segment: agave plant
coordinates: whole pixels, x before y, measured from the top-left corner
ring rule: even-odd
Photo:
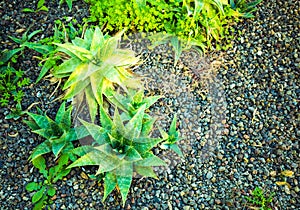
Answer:
[[[73,153],[82,156],[67,168],[89,165],[95,165],[99,166],[96,175],[104,173],[105,174],[104,185],[104,193],[103,202],[111,192],[116,188],[118,188],[122,196],[123,206],[125,205],[126,200],[131,184],[134,171],[143,176],[158,178],[151,167],[166,165],[164,161],[159,158],[152,153],[150,150],[164,139],[158,138],[151,138],[149,134],[152,129],[153,124],[151,120],[144,120],[144,112],[147,105],[143,104],[137,111],[133,117],[125,124],[116,108],[115,110],[113,120],[111,118],[105,111],[101,105],[100,108],[100,120],[101,126],[96,125],[82,120],[81,121],[95,142],[94,146],[84,146],[75,149]]]
[[[163,130],[159,127],[159,130],[164,140],[165,140],[160,147],[163,149],[170,149],[172,150],[180,156],[183,157],[183,153],[182,152],[177,144],[177,142],[183,139],[180,137],[180,133],[176,128],[177,117],[175,114],[174,116],[170,126],[168,133]]]
[[[103,103],[103,95],[105,95],[108,90],[114,89],[114,84],[120,85],[126,92],[126,88],[131,86],[136,87],[138,83],[136,79],[133,83],[134,76],[129,67],[131,67],[139,62],[139,58],[135,56],[134,51],[126,49],[118,49],[120,39],[123,32],[118,33],[116,36],[112,37],[103,34],[97,26],[95,29],[88,29],[86,30],[83,38],[76,37],[71,43],[60,44],[56,43],[58,47],[57,50],[67,55],[67,59],[53,71],[53,75],[58,78],[68,77],[68,79],[64,85],[63,90],[66,90],[65,99],[72,98],[79,94],[84,93],[88,103],[91,119],[94,120],[97,113],[97,107]]]
[[[123,112],[121,116],[122,120],[129,120],[135,115],[137,111],[141,106],[145,104],[145,108],[146,110],[161,98],[163,97],[161,96],[154,96],[144,97],[144,89],[138,89],[140,90],[132,89],[128,89],[128,91],[126,95],[121,94],[114,91],[107,91],[107,99],[117,106],[118,108],[122,109]],[[152,118],[149,115],[145,113],[143,118],[150,119]]]
[[[51,150],[57,159],[60,153],[66,153],[74,148],[72,142],[87,135],[83,126],[75,128],[77,129],[71,127],[71,115],[72,107],[66,108],[64,102],[60,107],[56,115],[55,120],[53,120],[46,115],[47,114],[42,114],[41,110],[39,109],[40,114],[30,113],[31,112],[26,112],[32,119],[28,121],[23,121],[33,130],[31,131],[40,135],[46,139],[45,141],[36,147],[28,159],[33,160],[40,156],[51,152]]]

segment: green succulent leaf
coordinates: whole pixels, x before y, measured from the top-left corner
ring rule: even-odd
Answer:
[[[130,162],[135,162],[143,159],[141,155],[139,153],[134,147],[131,147],[127,150],[126,155],[126,160]]]
[[[136,172],[142,176],[147,177],[151,177],[157,179],[158,179],[157,176],[153,170],[152,167],[148,166],[149,167],[145,166],[136,166],[134,167]]]
[[[103,128],[107,130],[111,130],[113,126],[113,122],[104,109],[103,106],[100,106],[100,121]]]
[[[175,135],[177,133],[176,126],[177,119],[177,115],[175,114],[171,123],[169,131],[169,135]]]
[[[103,201],[102,199],[103,203],[107,197],[115,188],[117,184],[117,180],[115,174],[111,173],[112,172],[107,172],[104,179],[104,192]]]
[[[81,166],[91,165],[95,165],[99,166],[99,168],[97,174],[112,170],[116,168],[120,163],[119,159],[115,158],[116,157],[109,156],[97,149],[98,150],[94,150],[86,154],[67,167],[68,169],[71,168]]]
[[[121,94],[118,93],[109,88],[105,91],[105,95],[109,101],[117,107],[126,112],[129,110],[128,105],[129,103],[130,105],[130,101],[129,97],[126,97]]]
[[[63,90],[64,90],[77,83],[86,79],[87,70],[89,67],[90,66],[86,63],[82,63],[78,65],[69,77],[64,86]]]
[[[66,141],[64,140],[57,140],[53,142],[52,145],[52,151],[56,158],[58,157],[58,155],[62,150],[66,144]]]
[[[126,134],[126,130],[120,115],[118,109],[116,108],[114,113],[113,124],[115,125],[116,129],[120,135],[125,136]]]
[[[97,101],[94,96],[93,91],[91,86],[87,86],[85,90],[85,94],[87,102],[89,109],[90,116],[91,118],[91,122],[94,122],[96,118],[96,116],[98,112],[98,105]],[[102,98],[100,99],[101,101],[102,103]]]
[[[147,104],[146,105],[146,109],[150,108],[150,107],[160,99],[163,97],[161,96],[152,96],[145,98],[143,101],[143,103]]]
[[[54,49],[52,47],[47,45],[43,45],[39,43],[27,42],[26,42],[21,45],[19,46],[23,47],[27,47],[38,52],[42,54],[46,54]]]
[[[36,82],[37,83],[46,75],[49,70],[55,66],[56,62],[56,60],[54,59],[52,59],[48,58],[50,59],[46,60],[37,79]]]
[[[100,74],[96,72],[90,78],[92,93],[90,93],[91,97],[95,98],[97,102],[99,105],[103,105],[103,98],[102,94],[103,94],[105,88],[106,88],[104,84],[105,83],[105,79],[102,74]]]
[[[52,129],[36,129],[38,130],[33,130],[32,132],[37,134],[47,139],[51,138],[52,135],[51,130]]]
[[[142,122],[144,117],[144,113],[146,105],[145,104],[141,106],[136,113],[132,118],[126,125],[125,128],[127,132],[126,133],[125,137],[128,139],[132,139],[140,136],[140,135],[142,128]]]
[[[84,125],[88,132],[96,142],[100,145],[105,144],[106,142],[106,138],[107,138],[105,130],[101,127],[97,125],[90,123],[87,122],[83,120],[79,119],[82,124]]]
[[[0,57],[0,65],[1,63],[3,64],[10,60],[14,55],[23,50],[23,48],[18,48],[11,50],[7,50],[7,49],[1,52]]]
[[[69,88],[66,92],[65,96],[63,97],[66,99],[72,98],[83,91],[89,84],[90,82],[89,78],[86,79],[75,83],[71,86]]]
[[[161,135],[164,140],[170,139],[169,138],[169,134],[166,132],[160,127],[158,127]]]
[[[49,122],[46,116],[44,116],[28,112],[26,112],[35,122],[40,128],[48,128],[50,126],[49,123]]]
[[[71,119],[72,107],[71,105],[63,114],[59,121],[56,121],[56,124],[58,124],[66,131],[68,131],[70,128],[72,123]]]
[[[90,45],[89,41],[78,37],[76,37],[71,41],[72,43],[72,44],[78,47],[80,47],[84,49],[88,49],[90,46]]]
[[[36,122],[32,120],[23,120],[23,122],[29,126],[32,130],[36,130],[40,128],[37,124],[38,123],[34,123]]]
[[[117,183],[120,190],[121,196],[122,194],[123,207],[125,206],[126,200],[131,184],[132,181],[133,167],[132,163],[128,162],[123,162],[119,168],[115,170],[116,175]]]
[[[144,91],[145,90],[141,89],[135,93],[133,97],[134,98],[132,98],[135,103],[142,103],[144,96]]]
[[[66,75],[70,75],[73,71],[74,72],[76,68],[80,65],[82,61],[78,58],[77,57],[73,57],[68,60],[64,62],[56,68],[54,69],[53,74],[55,77],[60,78],[61,78],[61,74],[64,78]]]
[[[70,43],[61,44],[59,43],[53,43],[58,46],[57,50],[65,53],[72,57],[76,56],[78,58],[82,61],[84,62],[88,60],[92,60],[93,57],[90,51],[86,49],[79,47]]]
[[[71,151],[72,153],[78,156],[83,156],[88,153],[96,149],[92,146],[88,145],[84,146],[83,146],[75,148]]]
[[[164,139],[158,138],[151,138],[151,141],[144,143],[140,143],[136,142],[137,138],[133,143],[133,147],[141,154],[145,154],[144,153],[150,150],[163,140]],[[144,140],[146,139],[145,137]]]
[[[48,153],[52,151],[52,149],[49,141],[46,141],[42,143],[35,148],[29,158],[32,161],[39,157],[42,157],[40,156]]]
[[[174,49],[175,53],[175,61],[174,65],[175,67],[179,59],[181,54],[182,54],[182,47],[180,41],[177,36],[173,36],[170,41],[171,44]]]
[[[139,161],[135,163],[138,166],[148,167],[157,166],[166,166],[166,163],[158,157],[151,153],[152,152],[147,152],[146,154],[145,152],[144,159]]]
[[[141,135],[139,136],[143,137],[147,137],[149,135],[153,128],[153,126],[156,120],[156,118],[152,118],[147,120],[143,123],[143,125],[141,133]]]
[[[65,109],[65,102],[63,102],[60,107],[58,111],[57,112],[55,120],[57,123],[60,123],[64,117]]]
[[[184,157],[182,152],[178,145],[176,144],[170,144],[170,149],[172,150],[181,157]]]
[[[90,49],[93,55],[95,55],[98,51],[100,47],[104,44],[105,40],[104,36],[103,35],[103,34],[99,28],[100,27],[96,27],[94,32],[92,42],[91,41]]]

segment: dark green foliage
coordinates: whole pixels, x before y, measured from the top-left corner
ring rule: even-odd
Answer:
[[[30,157],[32,161],[42,155],[52,152],[55,156],[57,158],[60,153],[64,154],[73,149],[74,147],[72,142],[85,136],[79,136],[82,134],[79,126],[77,129],[71,127],[71,115],[72,107],[65,109],[65,103],[62,103],[56,115],[55,120],[53,120],[45,114],[36,114],[28,112],[26,113],[31,117],[31,121],[23,121],[33,130],[31,131],[40,135],[46,139],[46,140],[35,148]]]
[[[10,100],[14,100],[16,103],[20,103],[24,94],[21,88],[30,84],[30,79],[23,76],[24,72],[21,70],[17,70],[12,67],[11,67],[9,63],[8,66],[0,66],[0,96],[1,94],[0,101],[0,106],[7,106]]]
[[[58,164],[47,169],[46,162],[43,156],[38,157],[32,161],[34,166],[38,169],[45,179],[43,182],[31,182],[26,185],[26,190],[30,191],[37,191],[33,194],[32,201],[33,205],[34,203],[34,209],[38,210],[43,209],[46,204],[49,204],[53,202],[48,198],[55,196],[54,195],[56,194],[56,190],[54,186],[54,182],[55,183],[59,180],[60,180],[64,177],[69,174],[70,170],[71,169],[66,169],[67,164],[68,166],[69,158],[70,158],[68,154],[62,154],[56,163]]]

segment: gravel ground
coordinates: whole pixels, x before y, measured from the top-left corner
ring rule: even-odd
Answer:
[[[300,59],[300,22],[299,17],[300,1],[265,0],[259,7],[256,19],[244,21],[236,26],[238,32],[231,49],[221,53],[208,55],[202,59],[193,52],[185,53],[175,68],[170,47],[165,45],[150,51],[146,49],[147,42],[134,40],[128,45],[141,54],[144,62],[135,72],[146,76],[145,85],[148,94],[161,94],[165,96],[151,109],[152,113],[161,117],[160,125],[167,128],[175,112],[179,116],[180,130],[185,139],[180,145],[186,156],[182,161],[169,152],[161,152],[158,148],[153,151],[170,163],[168,168],[158,168],[159,180],[147,179],[134,179],[125,209],[191,209],[250,209],[251,205],[246,203],[244,196],[249,196],[255,187],[259,186],[268,192],[276,192],[271,209],[300,209],[299,189],[300,169],[299,143],[300,135],[299,123],[300,75],[299,67]],[[4,120],[9,110],[5,108],[0,108],[0,155],[0,209],[31,209],[31,194],[25,191],[24,187],[29,181],[41,179],[38,173],[27,160],[32,149],[43,140],[30,132],[21,120]],[[74,2],[73,14],[65,6],[60,8],[57,3],[49,3],[49,13],[25,14],[20,12],[22,8],[36,6],[36,1],[5,1],[0,3],[0,10],[3,15],[0,23],[1,38],[1,49],[14,47],[6,35],[17,36],[15,30],[27,27],[34,22],[32,30],[40,29],[44,30],[43,36],[50,35],[54,20],[66,16],[75,16],[79,20],[87,15],[87,6],[79,2]],[[95,181],[85,179],[89,169],[74,169],[66,180],[57,183],[57,192],[51,209],[120,209],[121,197],[116,193],[110,196],[105,204],[101,204],[103,186]],[[22,103],[23,108],[27,108],[32,103],[36,102],[51,115],[56,112],[59,103],[48,103],[59,95],[59,91],[50,100],[49,97],[55,88],[49,81],[45,80],[24,89],[26,95]],[[35,54],[29,51],[25,58],[20,58],[19,67],[26,70],[26,74],[33,82],[37,77],[39,68],[36,61],[32,58]],[[290,170],[294,172],[293,176],[285,179],[291,187],[276,185],[275,181],[284,181],[285,177],[280,176],[282,170]]]

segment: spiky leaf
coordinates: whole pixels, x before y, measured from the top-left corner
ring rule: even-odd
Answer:
[[[91,116],[91,122],[94,122],[95,121],[98,110],[98,107],[97,100],[95,100],[91,86],[88,86],[85,90],[85,94],[87,103],[89,108],[90,118]]]
[[[184,157],[182,152],[178,145],[176,144],[170,144],[170,149],[172,150],[181,157]]]
[[[135,163],[138,166],[148,167],[157,166],[166,166],[166,163],[158,157],[153,154],[149,152],[145,155],[144,159],[139,161]]]
[[[56,158],[58,155],[62,150],[66,144],[66,141],[64,140],[57,140],[53,142],[52,145],[52,151]]]
[[[152,167],[148,166],[150,167],[142,166],[135,166],[135,171],[142,176],[147,177],[151,177],[157,179],[157,176],[153,170]]]
[[[104,192],[103,201],[102,199],[103,203],[107,197],[115,188],[117,184],[117,182],[116,178],[114,174],[110,172],[107,172],[104,179]]]
[[[122,195],[123,206],[125,206],[126,200],[131,184],[132,181],[133,167],[132,163],[127,163],[125,162],[120,165],[122,166],[118,168],[115,173],[116,175],[117,183],[120,190],[121,195]]]
[[[106,112],[103,107],[104,106],[100,106],[100,120],[102,127],[108,130],[111,130],[112,126],[113,128],[113,123],[111,119]]]
[[[62,77],[60,76],[66,77],[64,76],[69,75],[79,66],[77,65],[81,64],[81,60],[76,57],[73,57],[68,60],[64,62],[56,68],[54,69],[53,74],[55,77],[60,78]]]
[[[40,156],[48,153],[51,152],[51,146],[49,141],[46,141],[42,143],[35,148],[29,158],[29,159],[33,161],[35,158],[40,157]]]
[[[152,138],[150,142],[145,143],[141,143],[133,142],[133,145],[136,150],[141,154],[143,154],[148,151],[154,147],[159,143],[162,141],[163,141],[163,139],[157,138]]]
[[[140,134],[142,129],[142,121],[144,117],[144,113],[146,105],[145,104],[141,106],[136,113],[128,123],[126,124],[125,128],[127,132],[126,133],[125,137],[128,139],[132,139],[138,137],[139,137]]]
[[[101,127],[91,123],[89,123],[83,120],[79,119],[82,124],[84,125],[88,132],[99,145],[105,144],[106,142],[106,137],[105,133],[106,133],[104,129]]]

